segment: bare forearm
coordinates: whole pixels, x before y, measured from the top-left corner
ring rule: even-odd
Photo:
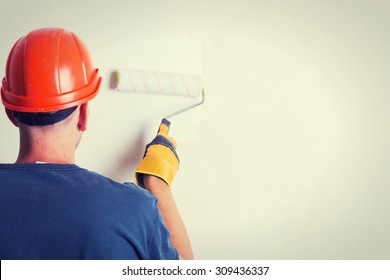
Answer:
[[[159,178],[153,176],[145,175],[144,178],[144,182],[145,188],[153,194],[159,199],[157,204],[161,212],[167,228],[170,232],[171,236],[171,241],[180,254],[181,258],[186,259],[193,259],[193,255],[191,246],[189,238],[183,221],[181,217],[178,209],[174,200],[171,190],[165,182]]]

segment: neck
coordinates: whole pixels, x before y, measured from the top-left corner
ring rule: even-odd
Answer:
[[[32,148],[28,150],[21,148],[19,152],[18,159],[17,157],[16,163],[33,163],[40,162],[60,164],[75,164],[75,155],[71,153],[66,153],[63,149],[59,150],[51,149],[46,149],[42,150],[41,147],[36,147],[38,148],[30,147]]]
[[[28,129],[20,128],[20,145],[19,154],[16,163],[34,163],[39,161],[48,163],[67,164],[71,164],[75,163],[75,143],[69,139],[69,135],[60,135],[57,133],[53,133],[45,129],[28,128]]]

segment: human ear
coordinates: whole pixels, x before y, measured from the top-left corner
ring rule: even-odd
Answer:
[[[89,113],[88,102],[81,105],[80,106],[79,118],[78,122],[78,126],[79,130],[83,132],[86,131],[87,127]]]

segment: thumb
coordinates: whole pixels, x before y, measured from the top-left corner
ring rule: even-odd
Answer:
[[[176,150],[177,145],[176,141],[168,135],[170,127],[170,122],[166,119],[164,118],[161,123],[159,127],[159,129],[157,135],[163,136],[169,140],[173,145]]]
[[[167,119],[163,118],[165,119],[162,119],[157,135],[161,135],[167,137],[168,139],[168,135],[170,127],[170,123]]]

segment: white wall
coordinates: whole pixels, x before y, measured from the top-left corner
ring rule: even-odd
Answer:
[[[149,97],[138,95],[114,95],[110,87],[110,74],[115,67],[142,67],[142,60],[134,61],[136,54],[125,55],[127,47],[134,51],[133,42],[142,38],[200,42],[202,49],[202,68],[207,99],[202,109],[172,120],[179,138],[187,130],[196,131],[196,137],[178,142],[181,166],[175,182],[174,193],[189,230],[196,257],[202,259],[373,259],[390,257],[390,203],[389,93],[390,37],[390,5],[388,1],[372,0],[304,1],[261,0],[213,1],[102,1],[0,0],[0,73],[3,77],[6,57],[13,43],[31,29],[47,26],[61,26],[78,34],[87,44],[105,80],[98,98],[91,103],[91,125],[80,147],[78,164],[119,180],[131,180],[134,169],[142,155],[145,144],[152,138],[162,114],[186,103],[175,98]],[[0,162],[15,161],[18,140],[17,132],[2,114],[0,118]],[[145,59],[145,67],[181,67],[180,61],[166,61],[157,55],[155,59]],[[193,122],[195,114],[202,116],[199,123]],[[199,71],[195,58],[189,63]],[[148,57],[147,50],[140,51],[140,56]]]

